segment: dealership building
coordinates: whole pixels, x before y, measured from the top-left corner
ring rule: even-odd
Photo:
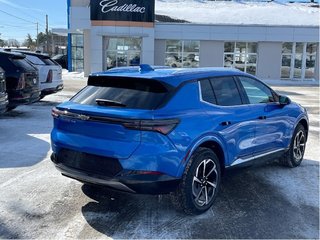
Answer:
[[[254,75],[261,79],[271,81],[294,81],[304,83],[319,83],[319,6],[314,4],[283,4],[272,2],[222,2],[186,0],[95,0],[68,0],[69,64],[69,70],[76,71],[84,71],[86,75],[119,66],[133,66],[141,64],[164,65],[175,67],[233,67]]]

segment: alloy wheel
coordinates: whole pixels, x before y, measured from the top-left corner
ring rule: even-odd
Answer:
[[[209,204],[213,198],[214,197],[217,186],[218,177],[217,167],[213,160],[211,159],[205,159],[199,164],[193,177],[192,185],[192,189],[193,197],[195,202],[198,206],[202,207]]]
[[[294,140],[293,149],[293,153],[295,161],[300,161],[303,157],[304,152],[305,148],[305,145],[306,141],[304,131],[300,130],[296,135]]]

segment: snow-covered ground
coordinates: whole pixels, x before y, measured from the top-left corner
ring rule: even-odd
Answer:
[[[174,19],[184,20],[192,23],[211,24],[244,24],[283,25],[308,26],[319,26],[319,8],[310,7],[311,4],[292,3],[262,2],[249,2],[233,1],[227,2],[223,1],[189,0],[156,0],[156,14],[169,16]]]
[[[221,191],[212,209],[205,214],[193,217],[184,215],[175,211],[168,196],[133,195],[89,188],[76,181],[61,176],[50,161],[50,132],[52,127],[51,108],[59,103],[68,99],[86,84],[86,80],[78,74],[64,74],[66,88],[62,92],[46,97],[40,102],[32,105],[19,107],[15,110],[0,117],[0,238],[74,239],[143,238],[258,238],[312,238],[319,239],[319,132],[319,87],[279,87],[275,88],[308,108],[310,119],[310,134],[304,161],[300,167],[293,169],[280,167],[276,163],[227,173],[223,181]]]

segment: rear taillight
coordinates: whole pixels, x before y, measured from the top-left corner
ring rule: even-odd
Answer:
[[[158,132],[165,135],[169,134],[179,123],[179,119],[172,119],[150,120],[133,120],[113,118],[108,117],[92,116],[74,113],[70,112],[66,110],[60,110],[56,108],[53,108],[51,114],[53,118],[58,118],[62,116],[64,117],[76,119],[84,121],[95,121],[108,123],[115,124],[122,124],[125,128],[134,130],[147,131],[151,131]]]
[[[162,120],[140,120],[124,123],[123,122],[123,126],[129,129],[139,130],[144,131],[153,131],[161,133],[165,135],[169,134],[174,128],[178,125],[179,121],[178,119],[166,119]]]
[[[53,77],[53,71],[51,70],[49,70],[46,81],[46,83],[52,83]]]
[[[26,84],[26,76],[23,72],[20,76],[19,81],[18,79],[18,84],[16,90],[21,90],[25,88]]]
[[[66,112],[64,111],[62,111],[54,107],[52,110],[51,114],[53,118],[58,118]]]

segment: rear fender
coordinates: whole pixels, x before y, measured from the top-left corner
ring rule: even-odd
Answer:
[[[204,143],[209,141],[217,143],[222,149],[226,149],[226,145],[221,137],[220,137],[216,135],[205,135],[203,136],[202,136],[196,140],[194,142],[191,146],[187,152],[186,156],[184,158],[181,162],[178,171],[177,176],[180,177],[182,176],[187,165],[191,159],[192,156],[199,146],[200,146]],[[229,161],[228,162],[228,157],[225,151],[223,151],[223,152],[225,164],[226,166]]]

